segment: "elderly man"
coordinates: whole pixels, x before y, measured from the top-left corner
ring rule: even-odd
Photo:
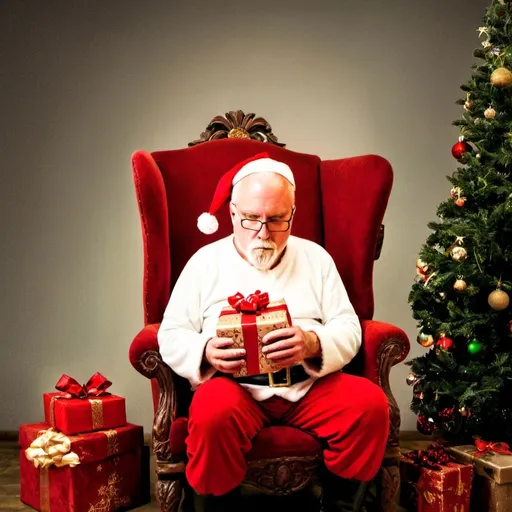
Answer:
[[[375,476],[382,460],[388,433],[388,406],[386,397],[380,388],[366,379],[346,374],[340,371],[357,353],[361,343],[360,324],[332,258],[321,246],[289,234],[295,212],[295,183],[292,171],[286,164],[273,160],[265,153],[240,163],[224,175],[218,185],[209,211],[198,219],[198,228],[207,233],[215,232],[217,224],[213,214],[228,200],[234,235],[204,246],[190,259],[176,283],[164,316],[158,336],[162,357],[176,373],[188,379],[195,391],[190,408],[186,476],[194,491],[207,497],[206,504],[210,510],[229,510],[246,471],[245,455],[251,448],[251,441],[264,426],[274,423],[289,425],[310,432],[323,442],[325,467],[333,474],[352,481],[367,482]],[[274,374],[274,381],[279,383],[287,368],[291,368],[289,386],[272,387],[266,375],[237,378],[232,377],[242,366],[245,350],[232,348],[233,339],[216,337],[216,325],[221,309],[227,305],[227,297],[239,291],[245,296],[258,289],[268,292],[271,300],[286,299],[293,326],[268,333],[262,340],[267,357],[282,369]]]

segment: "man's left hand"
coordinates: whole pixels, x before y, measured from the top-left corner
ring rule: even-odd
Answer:
[[[267,333],[262,339],[262,343],[265,345],[262,350],[266,357],[271,361],[284,368],[291,366],[306,359],[315,358],[321,356],[321,349],[319,340],[316,334],[311,331],[303,331],[299,326],[293,326],[288,328],[278,329]]]

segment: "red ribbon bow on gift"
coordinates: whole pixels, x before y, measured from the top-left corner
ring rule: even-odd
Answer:
[[[55,386],[56,389],[65,393],[61,398],[85,398],[89,396],[101,396],[107,394],[106,389],[113,384],[98,372],[96,372],[88,381],[85,385],[81,385],[73,378],[67,375],[63,374],[60,378]]]
[[[445,465],[449,462],[453,461],[454,459],[442,446],[436,443],[431,443],[426,450],[416,450],[406,453],[405,456],[419,466],[436,470],[440,469],[442,465]]]
[[[268,293],[261,293],[261,290],[257,290],[253,293],[245,297],[239,292],[232,296],[228,297],[228,302],[237,312],[244,313],[255,313],[267,307],[269,303],[269,298]]]
[[[478,451],[474,455],[475,457],[479,457],[484,455],[488,453],[498,453],[503,454],[512,455],[512,453],[509,448],[509,445],[503,442],[487,442],[480,438],[475,437],[475,445]]]

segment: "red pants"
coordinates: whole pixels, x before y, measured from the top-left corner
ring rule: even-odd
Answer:
[[[247,390],[230,378],[216,377],[201,385],[194,394],[189,413],[189,434],[187,440],[188,463],[186,467],[187,480],[195,491],[204,495],[223,495],[236,487],[243,481],[246,471],[245,455],[252,447],[251,441],[262,428],[277,419],[280,423],[308,431],[324,442],[326,446],[323,454],[325,466],[333,473],[343,478],[369,481],[375,476],[382,462],[389,430],[389,414],[387,398],[381,388],[364,378],[342,373],[333,373],[315,382],[305,396],[297,402],[290,402],[276,396],[261,402],[255,401]]]

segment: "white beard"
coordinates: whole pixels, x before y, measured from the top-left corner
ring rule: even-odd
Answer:
[[[263,271],[268,270],[274,265],[277,260],[279,255],[277,245],[271,241],[259,241],[254,244],[255,246],[249,250],[248,255],[249,262],[256,268]]]

